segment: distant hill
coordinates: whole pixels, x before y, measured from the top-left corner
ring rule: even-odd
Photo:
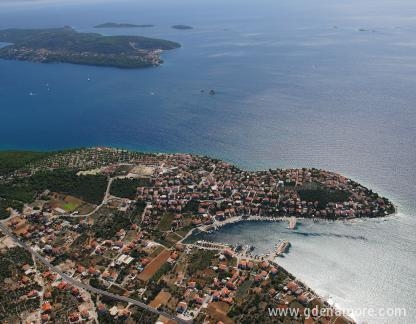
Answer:
[[[193,29],[193,27],[192,26],[184,25],[173,25],[172,28],[175,29],[186,30]]]
[[[80,33],[69,27],[45,29],[14,29],[0,30],[0,42],[7,42],[13,44],[0,48],[0,58],[7,59],[28,61],[44,63],[59,62],[90,65],[119,67],[120,68],[139,68],[143,67],[156,66],[162,63],[160,56],[161,51],[174,49],[180,47],[179,43],[161,39],[157,39],[139,36],[105,36],[95,33]]]
[[[138,24],[120,23],[109,22],[105,23],[94,26],[94,28],[143,28],[154,27],[154,25],[150,24],[144,24],[136,25]]]

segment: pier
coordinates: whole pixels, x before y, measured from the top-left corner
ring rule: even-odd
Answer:
[[[262,221],[275,222],[288,221],[290,225],[290,221],[292,219],[286,216],[281,217],[261,216],[235,216],[237,217],[232,217],[228,218],[223,221],[221,221],[215,220],[212,224],[199,226],[198,229],[203,232],[209,232],[218,230],[222,227],[229,224],[235,224],[240,222],[253,221]],[[296,225],[297,219],[295,216],[295,227]]]
[[[291,216],[293,217],[290,217],[289,221],[289,225],[288,228],[292,230],[295,230],[297,225],[297,218],[295,216]]]
[[[288,250],[290,246],[290,242],[286,240],[283,240],[276,244],[275,255],[277,256],[281,256],[288,251]]]

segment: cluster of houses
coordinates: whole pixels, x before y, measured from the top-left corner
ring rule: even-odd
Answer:
[[[331,219],[384,216],[394,211],[394,207],[387,199],[379,197],[370,190],[343,176],[335,173],[316,169],[282,169],[254,172],[241,170],[225,162],[184,154],[152,156],[147,159],[143,156],[139,162],[152,165],[155,171],[149,187],[138,187],[137,200],[147,202],[147,207],[144,219],[145,224],[155,224],[165,212],[175,213],[178,221],[183,213],[193,213],[193,225],[207,225],[233,217],[268,216],[292,216],[314,218],[327,218]]]
[[[250,258],[244,259],[236,259],[236,253],[228,248],[220,251],[212,258],[210,268],[216,273],[213,275],[189,277],[185,284],[186,288],[182,298],[178,302],[176,306],[176,312],[186,318],[193,317],[202,312],[209,317],[209,303],[226,303],[230,309],[241,302],[241,296],[248,295],[258,295],[271,306],[283,308],[294,307],[295,304],[307,308],[311,308],[317,306],[322,307],[327,304],[317,295],[302,283],[296,280],[282,268],[274,262],[269,260],[254,260]],[[329,319],[321,318],[321,323],[329,323]],[[244,287],[242,288],[244,283],[250,283]],[[239,290],[240,297],[236,296]],[[208,281],[206,277],[210,277]]]
[[[89,294],[86,293],[62,280],[58,274],[48,270],[41,272],[33,265],[25,264],[19,268],[20,277],[19,284],[20,291],[25,292],[18,300],[35,300],[39,305],[39,322],[44,323],[51,323],[63,320],[67,322],[76,323],[86,322],[95,316],[96,311]],[[64,304],[63,298],[72,300]],[[24,288],[32,287],[28,290]],[[101,305],[102,308],[106,306]]]
[[[146,285],[166,263],[170,264],[169,270],[174,269],[179,259],[183,263],[190,248],[178,245],[169,249],[156,242],[152,229],[147,228],[158,226],[164,214],[171,214],[171,228],[179,228],[189,224],[198,225],[208,225],[235,217],[262,216],[266,217],[293,216],[316,218],[341,218],[382,216],[395,210],[391,203],[355,182],[338,174],[316,169],[299,169],[255,171],[243,171],[225,162],[187,154],[136,154],[124,153],[117,163],[117,151],[109,149],[85,151],[98,159],[90,166],[99,167],[101,172],[112,176],[126,160],[132,166],[150,166],[149,185],[138,187],[135,200],[112,197],[105,206],[126,213],[136,200],[145,204],[140,226],[132,223],[128,228],[120,228],[112,239],[105,239],[89,235],[85,242],[74,244],[91,226],[88,220],[68,221],[61,217],[62,211],[52,209],[46,202],[41,209],[33,210],[26,208],[25,212],[6,221],[9,228],[52,262],[58,260],[66,265],[65,273],[87,284],[93,279],[107,287],[116,286],[128,294],[136,293]],[[211,303],[220,302],[231,306],[235,306],[237,290],[246,282],[250,281],[249,291],[269,299],[278,305],[289,305],[294,302],[307,307],[315,303],[322,303],[319,297],[302,284],[298,282],[274,262],[238,256],[233,250],[225,249],[216,255],[209,269],[215,273],[209,280],[183,276],[179,286],[186,289],[173,310],[182,315],[195,317]],[[87,320],[95,314],[85,307],[86,297],[76,288],[65,282],[55,273],[46,270],[42,276],[47,285],[43,292],[41,312],[43,322],[48,322],[54,310],[52,291],[68,291],[80,306],[68,313],[68,321],[73,323]],[[120,317],[129,317],[128,310],[117,308],[108,309],[103,303],[95,310]],[[332,197],[347,197],[341,201],[321,200],[316,192],[336,193]],[[25,266],[22,285],[32,282],[32,267]],[[284,278],[284,286],[271,285],[279,275]],[[40,291],[32,290],[27,293],[27,298],[39,298]],[[59,164],[65,159],[61,157],[53,163]],[[80,163],[79,159],[70,160],[72,164]],[[304,195],[318,199],[303,199]],[[107,166],[102,166],[105,161],[110,162]],[[164,272],[161,278],[168,274]]]

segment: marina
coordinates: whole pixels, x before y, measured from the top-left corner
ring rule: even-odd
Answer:
[[[216,221],[212,224],[199,226],[198,229],[201,232],[211,233],[220,229],[224,226],[238,223],[243,222],[256,222],[260,221],[269,222],[288,222],[289,224],[288,228],[295,229],[297,225],[297,219],[301,218],[282,216],[284,217],[274,217],[260,216],[256,216],[242,217],[238,216],[236,217],[232,217],[228,218],[223,221]]]

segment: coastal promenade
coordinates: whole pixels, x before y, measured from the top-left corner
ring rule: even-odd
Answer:
[[[288,222],[289,225],[292,217],[285,216],[279,217],[257,216],[250,216],[246,217],[242,216],[235,216],[226,219],[223,221],[214,220],[213,224],[207,225],[203,225],[197,228],[202,232],[209,232],[213,230],[217,230],[224,226],[231,224],[234,224],[242,222],[252,221],[256,221],[279,222]],[[302,218],[297,218],[300,219],[304,219]]]

